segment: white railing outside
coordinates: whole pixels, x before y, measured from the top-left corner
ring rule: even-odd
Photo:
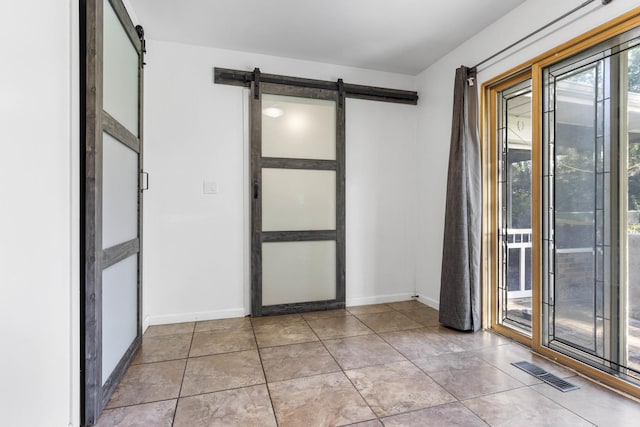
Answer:
[[[519,288],[515,291],[508,291],[507,296],[509,298],[526,298],[532,296],[532,291],[526,289],[526,249],[532,247],[531,239],[532,235],[532,229],[507,229],[507,250],[514,249],[519,249]]]

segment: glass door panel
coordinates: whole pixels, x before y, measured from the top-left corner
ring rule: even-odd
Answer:
[[[137,328],[138,310],[137,298],[138,288],[138,255],[133,255],[103,270],[102,275],[103,290],[102,299],[103,303],[102,320],[103,353],[102,358],[102,381],[104,385],[136,337],[138,332]]]
[[[556,78],[555,136],[555,166],[553,183],[555,195],[555,238],[554,242],[555,274],[554,300],[555,304],[555,338],[595,353],[597,336],[602,336],[603,323],[596,314],[602,311],[602,307],[596,307],[596,294],[603,295],[605,283],[603,274],[596,275],[596,265],[602,265],[604,253],[603,233],[610,228],[600,223],[600,230],[596,221],[602,221],[605,201],[609,198],[602,187],[596,185],[598,179],[603,179],[604,169],[603,143],[604,136],[596,124],[603,121],[603,79],[604,60]]]
[[[527,335],[531,335],[532,297],[531,264],[532,230],[531,214],[532,130],[531,79],[526,79],[498,93],[498,109],[497,132],[500,142],[498,168],[498,190],[500,203],[498,219],[498,236],[500,244],[498,254],[500,268],[496,297],[497,305],[497,323]]]
[[[120,21],[109,0],[104,0],[104,26],[103,49],[103,108],[107,112],[136,136],[138,135],[138,87],[139,73],[138,66],[139,56],[135,48]]]
[[[280,169],[262,168],[262,231],[302,230],[335,230],[336,222],[336,172],[320,170]]]
[[[554,144],[547,149],[549,174],[545,178],[554,192],[549,191],[547,200],[551,232],[545,241],[548,260],[548,284],[547,291],[549,340],[583,351],[594,356],[609,357],[610,347],[608,341],[610,332],[606,327],[610,322],[610,309],[604,305],[611,292],[610,257],[610,238],[612,225],[610,213],[612,196],[609,186],[611,171],[609,116],[611,95],[609,58],[572,64],[565,67],[559,67],[548,73],[548,93],[550,97],[547,122],[554,125],[548,131],[553,134]]]
[[[255,83],[252,89],[252,176],[253,184],[252,207],[252,316],[344,307],[344,103],[338,103],[338,94],[333,91],[261,83],[260,97],[255,96]]]
[[[262,157],[285,158],[319,159],[336,160],[336,102],[331,100],[295,97],[269,94],[264,94],[262,100]]]
[[[137,153],[104,131],[103,136],[103,203],[102,226],[102,247],[104,249],[138,238],[138,191],[139,161]]]
[[[640,372],[640,47],[636,47],[630,49],[621,56],[622,97],[621,130],[621,150],[627,155],[622,157],[626,162],[620,166],[623,185],[627,193],[627,197],[621,197],[624,215],[621,221],[621,243],[625,242],[626,251],[623,252],[627,287],[627,295],[623,295],[623,301],[626,301],[628,320],[621,326],[626,329],[627,343],[621,347],[622,356],[627,359],[627,365],[636,372]]]
[[[272,305],[315,301],[332,300],[336,298],[336,246],[335,241],[310,241],[308,242],[287,242],[263,243],[262,252],[262,278],[263,282],[262,291],[262,301],[264,305]]]
[[[544,85],[543,140],[544,154],[543,205],[543,344],[605,371],[635,382],[640,382],[640,295],[638,290],[640,281],[639,225],[640,199],[640,49],[637,44],[640,31],[634,30],[543,70]]]

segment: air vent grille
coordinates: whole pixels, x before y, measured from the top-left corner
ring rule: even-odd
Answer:
[[[536,365],[526,361],[522,361],[518,362],[514,362],[511,364],[534,376],[544,382],[563,392],[574,390],[580,388],[548,372],[541,368]]]

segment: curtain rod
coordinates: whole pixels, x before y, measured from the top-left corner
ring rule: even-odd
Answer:
[[[473,68],[477,68],[523,42],[524,41],[537,34],[560,21],[579,10],[592,3],[597,0],[587,0],[573,9],[565,13],[559,17],[550,22],[508,46],[496,53],[476,64]],[[601,3],[604,5],[610,4],[613,0],[601,0]]]

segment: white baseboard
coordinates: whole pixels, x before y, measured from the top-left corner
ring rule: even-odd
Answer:
[[[394,302],[407,301],[412,299],[413,293],[401,293],[399,294],[381,295],[377,296],[356,298],[350,298],[346,300],[346,306],[350,307],[355,306],[374,304],[389,303]]]
[[[184,313],[164,315],[146,316],[143,322],[143,331],[147,329],[148,326],[155,325],[200,321],[229,318],[241,317],[245,316],[245,308],[235,308],[233,309],[226,309],[214,311],[189,313]]]
[[[439,309],[439,301],[436,300],[431,298],[420,295],[417,300],[424,304],[437,310]]]
[[[167,324],[189,322],[241,317],[245,317],[245,308],[235,308],[212,311],[188,313],[179,313],[175,314],[146,316],[143,320],[143,333],[150,325],[162,325]],[[346,306],[350,307],[363,305],[389,303],[411,300],[414,295],[413,293],[401,293],[397,294],[380,295],[368,297],[350,298],[346,300]],[[417,300],[430,307],[438,309],[440,303],[433,299],[423,296],[419,296]]]

